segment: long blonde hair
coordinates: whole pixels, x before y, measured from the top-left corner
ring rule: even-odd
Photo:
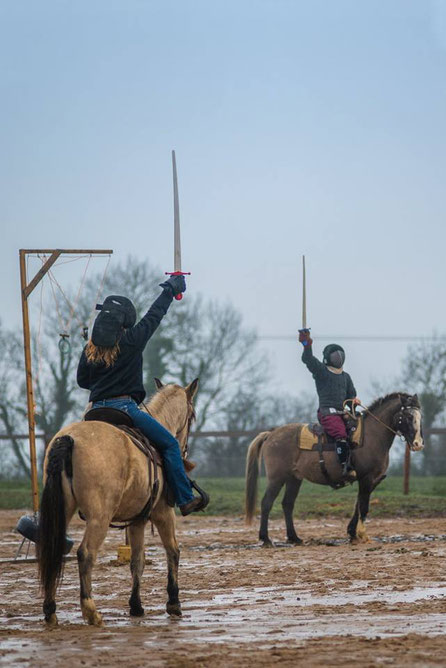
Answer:
[[[120,350],[118,342],[113,347],[95,346],[91,339],[87,343],[85,350],[86,357],[88,362],[96,364],[104,363],[107,368],[113,366],[119,354]]]

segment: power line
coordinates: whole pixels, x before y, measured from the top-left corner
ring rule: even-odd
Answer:
[[[404,341],[409,342],[446,342],[446,337],[442,336],[437,337],[433,336],[404,336],[397,335],[393,336],[389,335],[341,335],[316,335],[317,340],[326,341],[344,340],[355,341],[384,342],[400,342]],[[258,340],[267,340],[290,341],[296,342],[298,338],[298,334],[293,335],[259,335]]]

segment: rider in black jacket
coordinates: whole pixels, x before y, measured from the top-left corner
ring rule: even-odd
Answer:
[[[154,444],[162,455],[168,483],[174,492],[175,500],[183,515],[203,509],[205,505],[204,500],[193,495],[190,483],[185,471],[178,442],[175,437],[147,412],[138,408],[146,396],[143,384],[143,351],[148,341],[157,328],[168,309],[175,295],[184,292],[186,288],[184,276],[173,276],[161,284],[163,291],[140,321],[136,324],[136,311],[131,301],[125,297],[113,296],[107,297],[94,324],[91,339],[82,352],[77,371],[77,380],[80,387],[90,390],[90,400],[93,404],[93,408],[108,406],[125,411],[132,419],[134,423]]]

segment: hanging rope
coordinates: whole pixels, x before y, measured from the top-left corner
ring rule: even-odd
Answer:
[[[56,278],[52,270],[47,273],[56,307],[57,316],[60,328],[60,336],[59,347],[62,353],[67,353],[70,349],[70,330],[74,318],[81,328],[83,339],[88,340],[88,332],[94,316],[95,306],[102,292],[111,258],[110,254],[103,273],[101,281],[91,313],[90,319],[87,326],[77,315],[77,309],[84,286],[92,255],[89,253],[88,258],[81,280],[76,296],[73,302],[70,301],[62,287]],[[61,311],[59,300],[56,293],[56,288],[58,289],[69,310],[68,318],[64,318]],[[76,256],[75,258],[59,262],[57,266],[85,258],[85,256]],[[43,265],[47,260],[46,256],[38,256]]]
[[[35,376],[35,383],[38,384],[40,376],[41,376],[42,362],[41,334],[42,317],[43,309],[43,299],[44,287],[44,283],[42,280],[41,284],[40,295],[40,302],[39,315],[37,337],[36,345],[37,351],[37,370]]]

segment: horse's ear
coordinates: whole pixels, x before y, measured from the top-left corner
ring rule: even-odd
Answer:
[[[195,396],[198,389],[199,379],[200,378],[195,378],[185,389],[189,400],[192,400]]]
[[[155,377],[154,380],[156,386],[158,390],[162,389],[164,386],[160,379],[159,379]]]

